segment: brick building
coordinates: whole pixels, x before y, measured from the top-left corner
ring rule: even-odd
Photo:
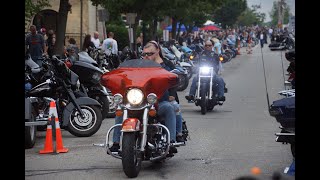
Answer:
[[[69,3],[72,5],[71,12],[68,13],[67,25],[66,30],[66,43],[67,45],[67,40],[71,37],[75,38],[76,42],[80,47],[81,23],[81,16],[82,18],[82,38],[88,33],[92,35],[94,31],[98,31],[100,35],[99,37],[101,41],[106,37],[104,28],[105,30],[104,22],[100,22],[98,16],[98,10],[103,9],[102,7],[98,6],[93,6],[91,0],[69,0]],[[43,27],[47,29],[47,31],[51,29],[56,30],[57,24],[57,16],[59,9],[60,0],[49,0],[51,7],[46,7],[33,17],[31,24],[37,25],[37,29],[43,28]],[[82,14],[81,11],[81,1],[82,3]],[[27,29],[30,27],[26,27]]]

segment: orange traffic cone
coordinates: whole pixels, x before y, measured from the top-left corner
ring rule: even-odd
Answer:
[[[44,149],[39,152],[41,154],[53,153],[53,149],[52,134],[52,127],[49,123],[47,126],[46,134],[46,138],[45,142]]]
[[[56,144],[56,147],[55,152],[57,153],[64,152],[68,152],[68,149],[63,147],[62,136],[61,132],[60,125],[56,108],[56,104],[55,101],[51,101],[50,104],[49,115],[52,117],[50,118],[55,117],[54,121],[55,125]],[[45,145],[45,149],[40,151],[41,154],[46,153],[51,153],[53,152],[52,131],[52,125],[48,125],[47,128],[46,140]]]

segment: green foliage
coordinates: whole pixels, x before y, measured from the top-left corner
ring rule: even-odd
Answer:
[[[241,26],[252,26],[250,25],[255,24],[262,25],[264,21],[265,17],[265,13],[261,13],[256,11],[261,8],[261,7],[257,5],[253,5],[252,8],[249,8],[249,7],[239,16],[237,20],[237,24]]]
[[[279,15],[277,14],[279,13],[278,8],[279,10],[278,6],[278,2],[276,0],[274,3],[273,1],[273,6],[271,11],[269,15],[270,15],[271,19],[271,25],[273,26],[277,26],[278,24]],[[288,5],[286,4],[285,3],[283,7],[284,15],[283,20],[283,24],[287,24],[289,22],[290,12],[289,14],[290,10],[290,9]]]
[[[29,23],[31,23],[31,20],[33,16],[39,12],[45,7],[51,7],[50,3],[49,5],[49,0],[25,0],[25,26],[28,26]]]
[[[225,0],[221,6],[222,7],[217,8],[214,13],[214,21],[217,23],[221,23],[222,25],[222,27],[231,26],[235,24],[237,20],[237,19],[241,14],[242,12],[246,10],[247,6],[246,0]]]
[[[108,32],[113,32],[114,34],[114,39],[117,41],[118,45],[118,50],[120,50],[121,51],[124,47],[129,45],[129,41],[128,30],[125,26],[121,25],[110,24],[106,24],[106,29],[108,34]]]

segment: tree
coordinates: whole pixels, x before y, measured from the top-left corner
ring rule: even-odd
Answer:
[[[49,0],[35,0],[37,1],[31,0],[25,0],[25,26],[27,29],[30,25],[33,16],[39,12],[45,7],[51,7],[51,6],[48,1]]]
[[[276,26],[278,25],[279,17],[279,4],[276,0],[275,2],[274,0],[273,5],[271,12],[269,14],[271,18],[271,24],[272,26]],[[282,7],[283,9],[284,14],[283,19],[283,23],[281,24],[287,24],[289,22],[290,10],[289,6],[284,2]]]
[[[71,11],[71,7],[72,7],[68,0],[60,0],[58,15],[58,20],[56,34],[56,41],[54,49],[54,54],[61,55],[63,54],[64,48],[65,35],[67,22],[68,14],[69,11]]]
[[[245,0],[224,0],[222,6],[218,7],[214,13],[214,21],[217,22],[221,23],[223,28],[224,28],[227,26],[231,26],[235,24],[237,20],[238,16],[240,16],[242,12],[246,10],[247,6],[247,1]]]
[[[249,8],[249,7],[239,16],[237,20],[237,24],[241,26],[250,26],[255,23],[261,26],[265,19],[265,13],[261,13],[256,11],[261,8],[259,5],[252,5],[252,8]]]

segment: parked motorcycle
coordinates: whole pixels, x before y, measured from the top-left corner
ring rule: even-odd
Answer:
[[[36,97],[37,101],[33,102],[32,105],[34,107],[36,119],[44,120],[46,121],[50,117],[49,112],[49,104],[48,97],[54,99],[56,102],[57,110],[61,128],[66,129],[72,134],[79,137],[86,137],[91,136],[98,131],[102,123],[101,104],[97,101],[91,98],[82,96],[79,90],[80,84],[78,75],[69,69],[64,63],[55,56],[50,59],[45,59],[43,62],[43,71],[50,76],[43,76],[48,78],[43,81],[43,82],[31,88],[30,90],[26,92],[26,98]]]
[[[287,69],[287,71],[289,74],[289,76],[286,82],[287,82],[291,84],[291,88],[294,89],[295,89],[295,49],[292,49],[290,50],[285,53],[285,57],[290,63]]]
[[[112,106],[112,101],[111,97],[112,95],[105,87],[101,85],[100,81],[101,77],[104,73],[100,68],[99,70],[97,62],[87,55],[79,53],[79,60],[75,61],[74,62],[74,63],[70,65],[70,69],[78,75],[81,85],[81,89],[83,93],[87,96],[97,100],[102,106],[101,108],[102,114],[102,119],[104,119],[108,117],[113,117],[114,111],[115,110]]]
[[[278,34],[273,36],[269,45],[270,50],[282,50],[286,49],[290,50],[294,48],[295,48],[295,38],[293,34],[291,33],[288,35]]]
[[[108,87],[114,95],[114,100],[117,105],[116,113],[118,117],[123,115],[123,123],[114,125],[108,130],[104,146],[106,149],[109,155],[122,160],[123,172],[130,178],[137,177],[141,169],[142,161],[160,162],[168,158],[167,155],[168,155],[170,146],[177,146],[185,145],[185,142],[174,143],[170,143],[170,134],[168,128],[162,124],[163,120],[157,116],[157,100],[162,96],[166,89],[175,86],[177,82],[177,75],[171,73],[164,69],[158,64],[152,61],[140,59],[133,59],[135,60],[126,61],[121,64],[119,68],[107,73],[102,76],[102,84]],[[119,153],[112,153],[109,149],[110,134],[117,126],[121,127],[122,134]],[[182,133],[187,133],[186,129],[184,129]],[[185,124],[183,128],[186,128]]]
[[[295,96],[293,96],[291,91],[291,96],[280,99],[273,102],[269,109],[269,114],[274,117],[281,126],[280,127],[281,131],[282,132],[274,134],[276,135],[276,142],[280,142],[284,144],[290,144],[291,148],[291,152],[294,158],[295,156]]]

